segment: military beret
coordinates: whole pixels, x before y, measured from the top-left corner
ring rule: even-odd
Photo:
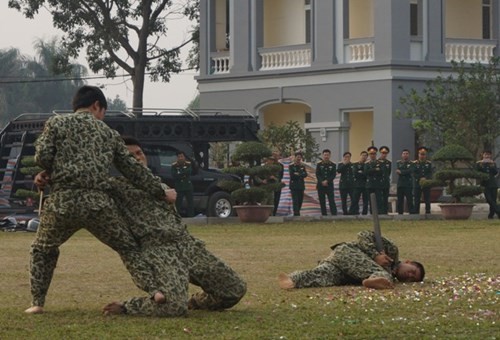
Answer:
[[[390,151],[389,147],[385,146],[381,146],[379,150],[381,153],[387,152],[388,154]]]

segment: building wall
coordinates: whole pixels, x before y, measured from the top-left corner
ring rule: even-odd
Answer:
[[[352,111],[347,113],[350,128],[349,131],[349,150],[345,150],[350,151],[354,157],[353,160],[359,155],[361,151],[366,151],[367,147],[371,145],[371,141],[373,140],[373,121],[374,123],[373,115],[374,117],[373,111]]]
[[[446,18],[445,29],[446,38],[475,39],[482,39],[482,0],[446,0],[445,14]]]
[[[374,37],[373,9],[373,0],[349,0],[349,38],[353,39],[355,38],[359,38]]]
[[[305,43],[305,15],[304,0],[264,0],[264,47],[270,47],[290,45],[303,44]]]
[[[305,116],[306,112],[310,112],[310,108],[306,105],[298,103],[288,103],[286,104],[271,104],[264,107],[259,111],[261,111],[262,121],[261,128],[266,128],[272,123],[275,125],[285,125],[289,121],[297,121],[303,128],[305,121]]]

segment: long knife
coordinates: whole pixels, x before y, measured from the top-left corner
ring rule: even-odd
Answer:
[[[381,233],[378,211],[377,202],[375,193],[371,193],[370,196],[371,211],[373,220],[374,228],[375,241],[375,245],[377,249],[379,252],[383,252],[384,250]]]

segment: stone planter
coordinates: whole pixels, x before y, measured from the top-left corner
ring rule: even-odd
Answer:
[[[264,223],[270,216],[273,210],[274,206],[270,205],[241,205],[237,206],[233,206],[241,222],[248,223]]]
[[[433,203],[439,202],[439,198],[442,196],[444,189],[443,187],[434,187],[430,189],[430,202]],[[421,202],[424,202],[423,198],[422,196]]]
[[[444,219],[468,219],[471,215],[473,210],[474,204],[464,203],[450,203],[446,204],[439,204]]]

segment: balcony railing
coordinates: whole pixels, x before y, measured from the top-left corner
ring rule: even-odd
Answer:
[[[344,50],[345,52],[345,62],[350,63],[365,62],[374,61],[375,57],[375,46],[372,38],[366,38],[362,39],[353,39],[345,40]]]
[[[478,62],[483,63],[488,63],[491,57],[494,56],[494,49],[496,45],[495,41],[483,40],[475,40],[453,39],[446,39],[445,50],[446,61],[449,62],[453,60],[458,62],[462,61],[470,63]]]
[[[311,51],[309,43],[304,45],[295,45],[278,47],[268,48],[260,48],[259,53],[261,57],[261,65],[260,70],[273,70],[306,67],[311,66]]]
[[[229,73],[230,69],[230,58],[229,51],[225,51],[223,52],[219,52],[211,53],[211,74],[222,74]]]

